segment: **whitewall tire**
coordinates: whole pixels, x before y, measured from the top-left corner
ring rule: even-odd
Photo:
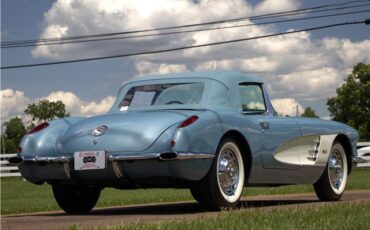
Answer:
[[[229,138],[225,138],[220,143],[212,166],[206,177],[200,181],[193,183],[191,187],[191,191],[195,199],[207,208],[212,210],[231,209],[238,207],[244,186],[245,178],[245,171],[242,153],[241,152],[236,142]]]
[[[328,160],[326,168],[324,172],[318,181],[314,184],[314,188],[317,195],[320,200],[327,201],[336,201],[340,199],[345,189],[347,181],[348,175],[348,161],[346,153],[341,143],[335,142],[332,147]]]

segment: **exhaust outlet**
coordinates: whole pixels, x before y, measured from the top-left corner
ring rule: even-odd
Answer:
[[[166,153],[162,153],[159,155],[159,159],[162,160],[173,160],[177,158],[177,153],[171,152],[164,152]]]
[[[23,158],[19,156],[14,156],[16,157],[12,157],[8,159],[9,165],[16,166],[18,166],[22,164],[23,162]]]

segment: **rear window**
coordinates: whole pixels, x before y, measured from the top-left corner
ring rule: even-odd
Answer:
[[[137,86],[130,88],[123,99],[119,105],[119,109],[122,111],[126,110],[130,107],[140,106],[171,105],[190,105],[199,104],[202,98],[204,89],[204,83],[171,83],[169,84],[154,84]]]

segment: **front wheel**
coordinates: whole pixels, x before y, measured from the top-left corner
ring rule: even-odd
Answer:
[[[314,189],[319,199],[323,201],[336,201],[340,199],[345,189],[348,175],[348,168],[347,157],[345,151],[343,147],[339,142],[335,142],[331,150],[326,168],[324,172],[318,181],[314,185]]]
[[[226,138],[220,144],[214,161],[206,177],[200,181],[194,183],[191,187],[191,191],[195,199],[209,209],[214,210],[227,209],[231,208],[232,209],[238,207],[239,201],[243,190],[245,178],[245,174],[242,154],[237,144],[234,140]]]
[[[96,203],[99,198],[101,190],[100,188],[85,186],[69,186],[53,185],[52,188],[54,196],[60,208],[64,210],[67,214],[83,214],[88,212],[94,207]]]

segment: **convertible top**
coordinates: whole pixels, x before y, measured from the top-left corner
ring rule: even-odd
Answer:
[[[185,109],[223,109],[228,110],[241,111],[240,104],[238,100],[238,96],[234,95],[235,91],[228,89],[234,89],[241,83],[252,83],[263,84],[262,79],[252,74],[244,74],[236,71],[217,70],[213,71],[193,72],[166,74],[153,74],[143,75],[134,78],[124,83],[121,87],[118,93],[116,102],[113,105],[109,113],[119,112],[119,105],[122,100],[130,88],[139,85],[152,84],[159,81],[169,83],[196,81],[208,82],[204,94],[205,95],[200,103],[192,105],[182,105],[181,108],[177,105],[167,106],[156,106],[156,109]],[[272,106],[265,91],[264,92],[266,100],[267,112],[269,113],[274,111]],[[135,110],[146,109],[149,108],[142,106],[144,107],[135,107]],[[149,107],[152,109],[155,107]]]
[[[171,79],[198,78],[213,79],[221,82],[228,86],[235,82],[244,82],[263,83],[262,79],[254,75],[246,74],[234,71],[218,70],[214,70],[215,71],[192,72],[177,73],[165,74],[156,74],[140,75],[133,79],[129,81],[125,82],[125,84],[134,83],[142,81],[152,80],[165,79]]]

